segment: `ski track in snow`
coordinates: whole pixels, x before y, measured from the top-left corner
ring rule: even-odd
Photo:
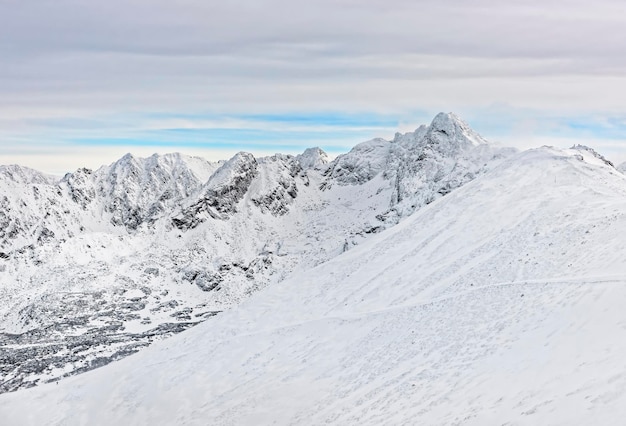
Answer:
[[[558,284],[527,283],[488,287],[429,303],[340,318],[326,318],[217,341],[214,348],[199,336],[185,336],[183,354],[157,363],[134,362],[133,373],[126,372],[122,377],[102,375],[104,368],[80,377],[100,376],[102,389],[84,389],[77,377],[58,386],[46,385],[56,400],[57,392],[70,394],[60,400],[60,417],[71,424],[114,423],[129,416],[139,424],[156,423],[199,424],[209,418],[212,424],[257,424],[275,421],[281,424],[400,424],[415,423],[440,424],[471,423],[472,419],[482,425],[493,414],[493,421],[513,420],[514,424],[535,422],[533,414],[554,410],[561,420],[564,413],[557,399],[545,398],[546,391],[519,381],[525,374],[533,375],[527,382],[542,379],[536,368],[538,363],[549,371],[561,363],[586,378],[571,389],[571,382],[562,383],[557,391],[567,405],[571,395],[593,396],[594,401],[606,397],[605,383],[589,379],[588,374],[596,375],[598,366],[573,365],[571,359],[576,353],[562,353],[566,348],[557,340],[569,327],[579,332],[581,321],[575,311],[588,306],[587,298],[607,298],[606,288],[595,287],[590,293],[588,284],[562,282]],[[97,407],[89,406],[101,391],[108,410],[98,422]],[[624,374],[614,374],[614,386],[624,386]],[[519,335],[536,337],[538,342],[519,342]],[[542,286],[542,291],[534,294],[527,292],[528,286]],[[158,387],[160,393],[147,392],[146,382]],[[560,353],[542,353],[542,344]],[[491,414],[483,409],[490,404],[497,408]],[[114,364],[124,371],[125,360]],[[77,413],[72,398],[78,398],[79,408]],[[558,383],[569,374],[557,374]],[[455,312],[464,319],[460,322],[450,312]],[[64,404],[74,408],[63,413]],[[554,370],[545,377],[554,380]],[[114,384],[112,389],[106,389],[109,380]],[[216,365],[202,366],[202,360]],[[520,290],[525,292],[524,301],[520,297]]]

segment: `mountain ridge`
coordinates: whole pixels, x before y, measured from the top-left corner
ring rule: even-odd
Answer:
[[[452,114],[438,114],[430,125],[390,141],[376,140],[382,151],[368,151],[369,141],[330,161],[320,148],[312,148],[297,156],[280,154],[257,158],[248,153],[239,153],[228,160],[215,163],[178,154],[140,158],[127,154],[112,164],[95,170],[79,169],[54,182],[34,171],[12,172],[14,178],[0,176],[3,196],[0,200],[0,341],[10,351],[0,366],[4,379],[0,391],[14,390],[93,368],[137,351],[153,341],[182,330],[237,305],[258,290],[322,263],[356,246],[496,166],[514,152],[488,143]]]
[[[267,286],[235,308],[113,365],[51,385],[0,396],[0,413],[10,421],[31,425],[43,420],[55,425],[80,420],[102,425],[116,422],[202,424],[209,417],[214,424],[251,424],[266,423],[403,424],[418,422],[431,424],[482,424],[495,422],[546,423],[610,422],[623,414],[626,379],[622,357],[625,352],[622,301],[626,295],[625,256],[621,242],[626,218],[626,177],[583,147],[566,150],[544,147],[516,154],[470,182],[427,205],[403,221],[314,268],[297,271],[290,278]]]

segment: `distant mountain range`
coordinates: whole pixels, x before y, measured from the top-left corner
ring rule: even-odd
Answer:
[[[21,166],[0,166],[0,297],[1,391],[10,391],[85,371],[133,353],[156,339],[175,333],[236,305],[256,291],[300,271],[319,265],[350,249],[494,167],[516,151],[491,145],[454,114],[441,113],[428,125],[406,134],[397,134],[393,140],[375,139],[360,144],[332,161],[317,147],[296,156],[278,154],[261,158],[242,152],[228,160],[215,163],[178,154],[137,158],[129,153],[111,165],[92,170],[82,168],[59,179]]]
[[[626,415],[626,317],[623,306],[626,295],[626,177],[612,163],[590,148],[579,145],[567,150],[545,147],[519,153],[489,144],[452,114],[439,114],[430,125],[390,140],[372,139],[331,161],[316,147],[296,157],[284,155],[256,158],[244,152],[217,164],[178,155],[137,159],[129,155],[96,171],[80,170],[59,180],[16,166],[2,168],[2,259],[0,263],[2,389],[7,392],[41,383],[38,387],[0,395],[0,418],[8,424],[379,424],[613,424]],[[106,364],[134,352],[140,353],[100,369],[52,384],[41,384]],[[199,323],[196,327],[146,348],[150,343]]]

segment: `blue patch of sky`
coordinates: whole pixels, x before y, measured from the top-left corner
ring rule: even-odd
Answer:
[[[468,119],[470,126],[487,138],[494,140],[500,137],[534,136],[551,138],[594,139],[617,139],[626,140],[626,117],[611,114],[563,115],[552,112],[533,110],[498,108],[493,110],[477,110]]]
[[[549,135],[554,136],[558,135],[563,136],[594,138],[603,139],[621,139],[626,140],[626,121],[618,118],[566,118],[559,121],[553,128],[549,129]]]
[[[186,148],[205,148],[221,150],[221,149],[254,150],[295,152],[299,152],[312,145],[292,143],[278,143],[248,142],[218,141],[203,142],[193,141],[172,141],[155,139],[137,138],[90,138],[75,140],[73,143],[84,146],[88,145],[95,146],[108,146],[113,147],[117,146],[136,147],[164,147],[171,148],[175,147]],[[346,146],[337,145],[319,144],[322,148],[330,152],[342,152],[346,151]]]
[[[123,137],[84,137],[72,139],[73,143],[79,145],[120,146],[202,148],[250,150],[273,150],[293,152],[300,151],[307,147],[318,146],[333,152],[344,151],[352,145],[361,141],[366,136],[365,132],[342,131],[324,132],[290,131],[277,131],[257,129],[231,129],[212,128],[208,129],[168,129],[127,134]]]
[[[413,116],[413,114],[392,114],[374,113],[316,112],[306,113],[302,112],[292,113],[248,114],[234,114],[196,113],[190,114],[168,113],[155,113],[149,114],[143,117],[155,119],[178,119],[201,120],[235,120],[248,121],[252,123],[257,122],[284,124],[294,124],[313,127],[319,126],[338,127],[393,127],[397,126],[399,122]],[[422,116],[423,112],[418,115]]]
[[[286,130],[274,129],[270,130],[266,129],[242,128],[206,128],[198,129],[174,128],[172,129],[165,129],[158,131],[164,139],[173,136],[176,140],[203,141],[211,141],[228,140],[232,141],[239,140],[242,142],[266,142],[291,140],[295,141],[300,140],[331,140],[342,139],[346,137],[359,137],[371,133],[368,131],[358,131],[347,129],[335,129],[329,131]]]
[[[317,126],[342,127],[393,127],[398,125],[398,117],[391,115],[369,114],[358,114],[354,115],[348,114],[319,113],[315,114],[273,114],[243,115],[236,117],[244,120],[257,121],[269,123],[290,124],[296,124],[314,127]]]
[[[163,119],[165,126],[169,119],[208,120],[215,121],[215,127],[185,128],[167,128],[141,131],[129,129],[118,135],[114,134],[109,137],[104,137],[96,132],[93,137],[84,136],[71,138],[71,143],[79,145],[122,146],[140,146],[257,150],[270,150],[294,152],[313,146],[319,146],[330,152],[344,152],[357,143],[376,137],[391,137],[398,126],[399,121],[397,116],[371,113],[347,114],[332,113],[260,114],[246,114],[217,116],[208,114],[175,114],[159,113],[141,117],[153,120]],[[227,128],[219,127],[221,120],[237,120],[242,122],[239,128]],[[197,123],[202,127],[202,121]]]

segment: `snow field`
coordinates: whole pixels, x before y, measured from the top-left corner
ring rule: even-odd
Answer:
[[[222,424],[562,424],[617,423],[626,413],[626,316],[622,307],[626,296],[626,258],[623,245],[626,222],[626,188],[624,175],[580,151],[561,151],[543,148],[519,154],[485,175],[429,205],[396,226],[374,236],[329,261],[260,290],[237,307],[128,358],[63,382],[0,396],[0,415],[11,424]]]

